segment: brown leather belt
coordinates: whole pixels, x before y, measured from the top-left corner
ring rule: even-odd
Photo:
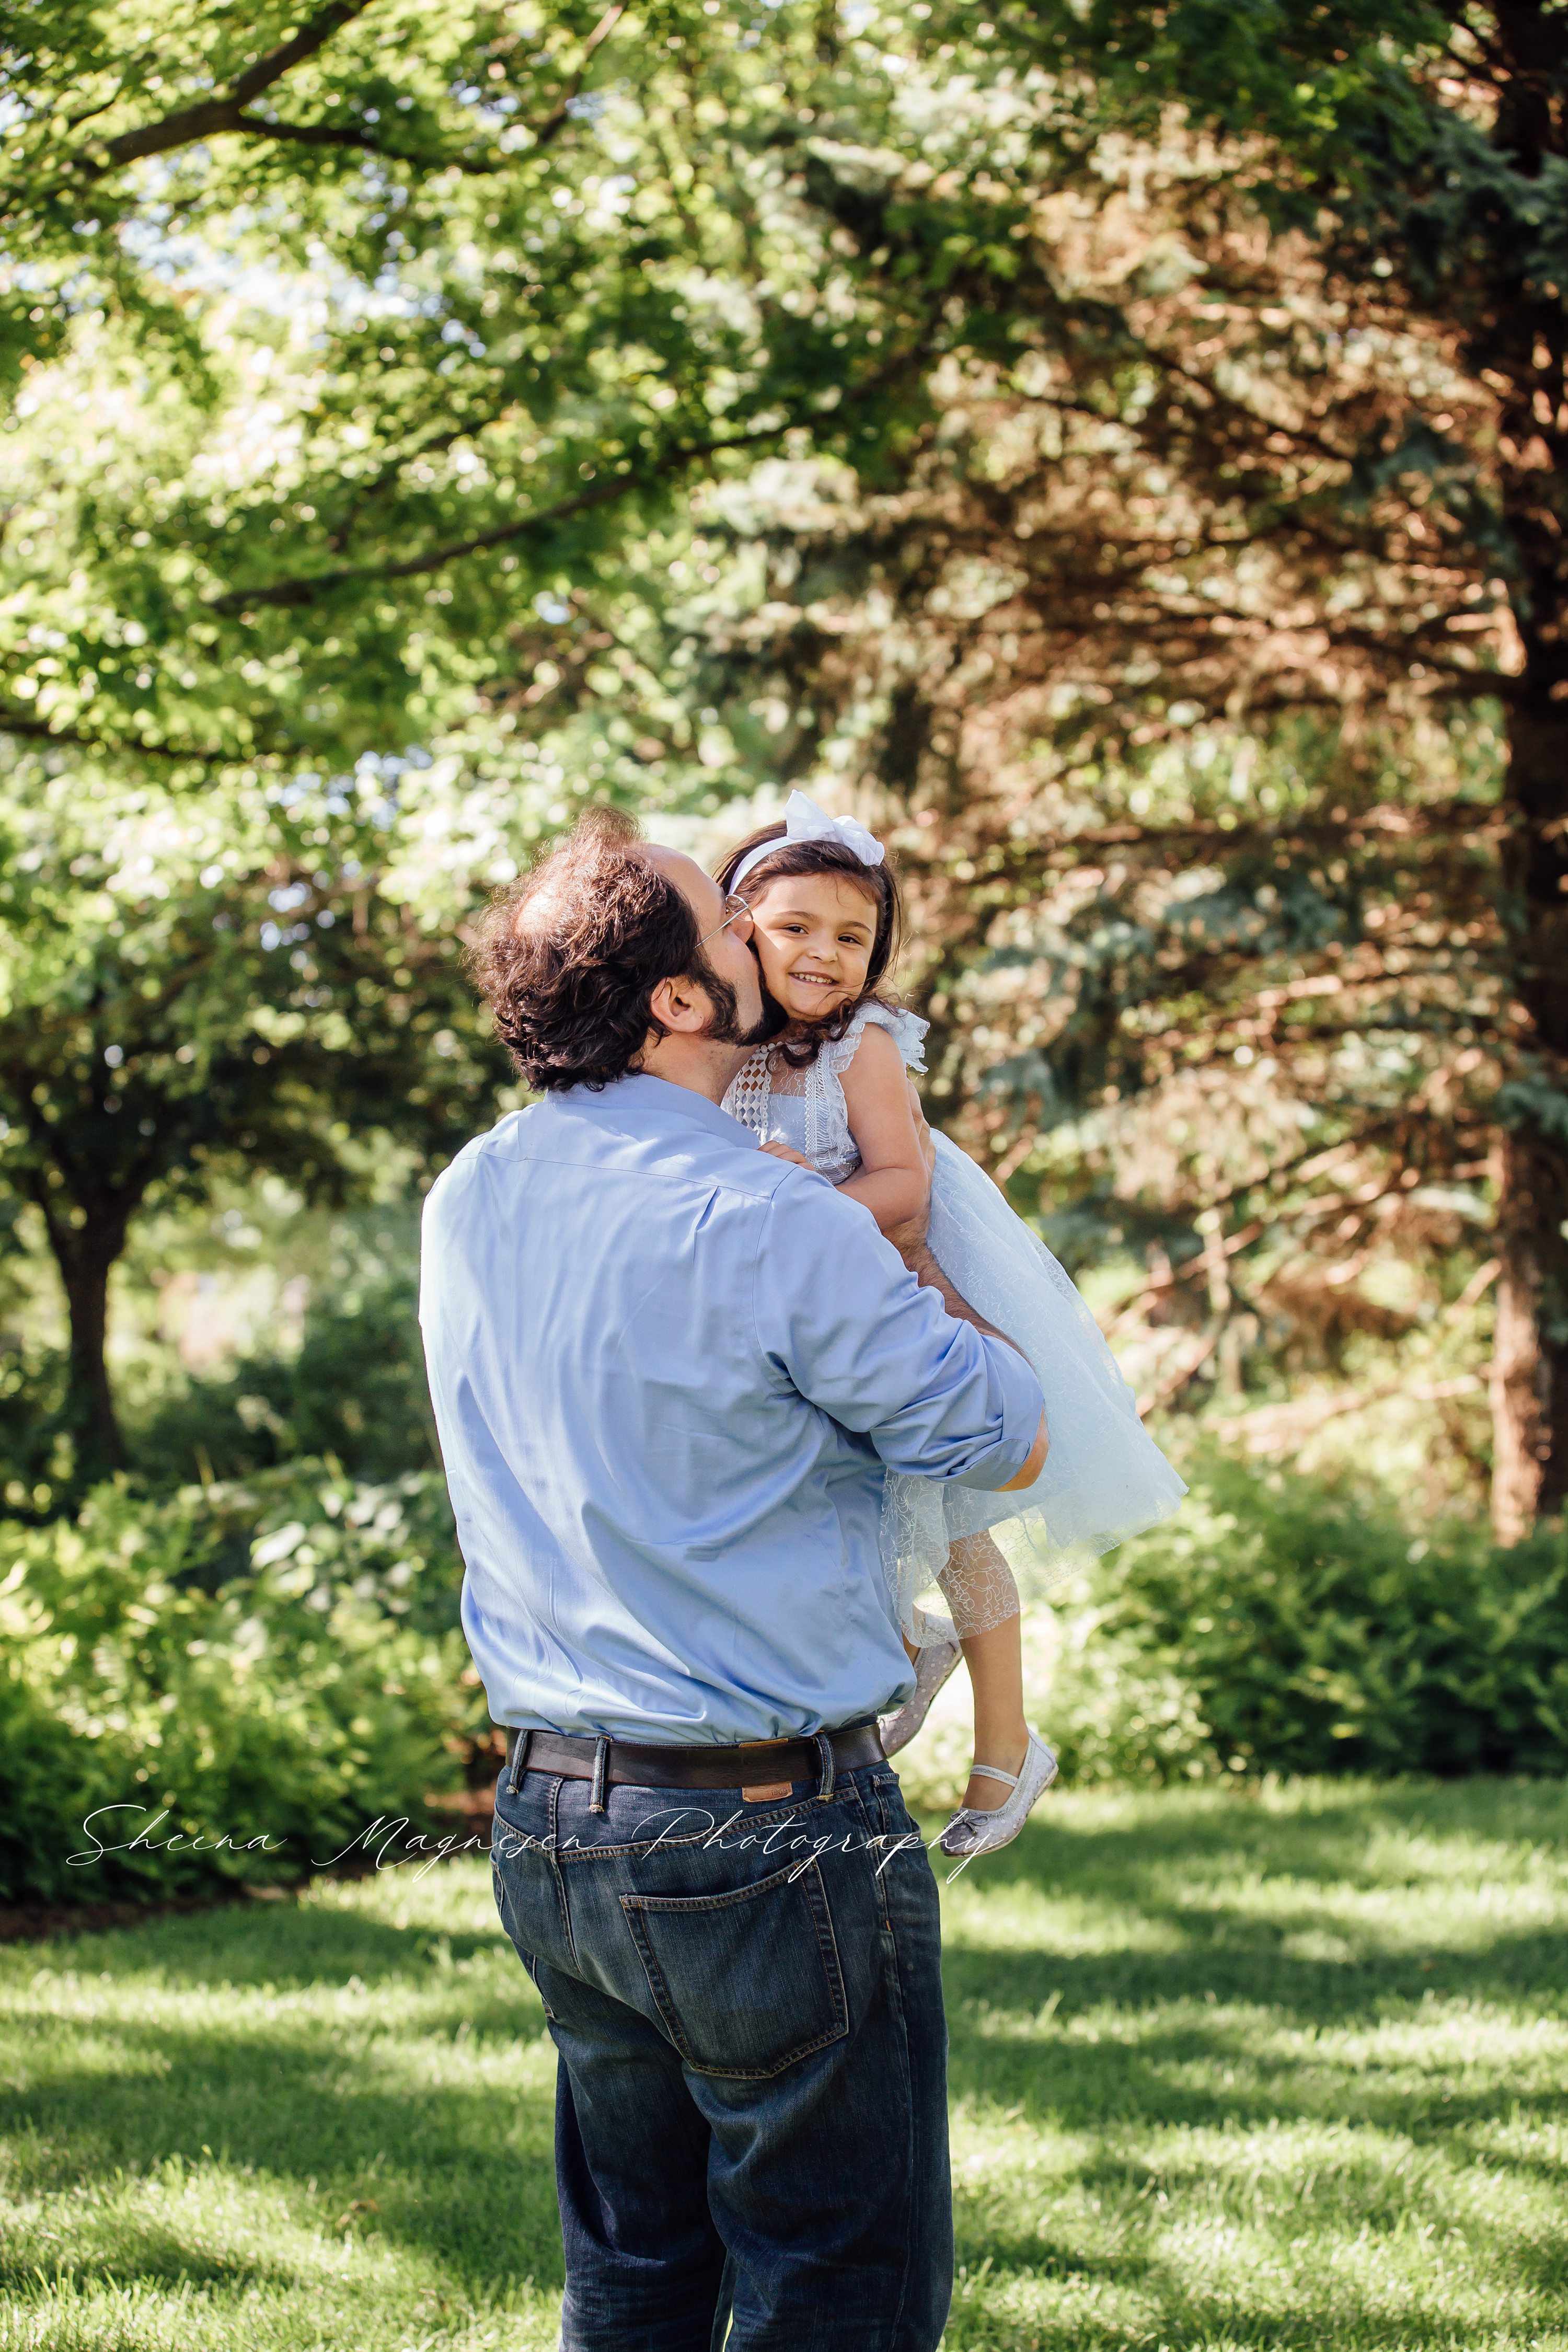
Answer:
[[[739,1789],[754,1802],[761,1794],[773,1800],[790,1796],[796,1782],[810,1781],[825,1793],[831,1789],[831,1775],[883,1760],[884,1753],[879,1727],[873,1722],[823,1734],[730,1746],[654,1744],[534,1730],[508,1732],[507,1760],[513,1785],[521,1770],[595,1781],[601,1787],[623,1785],[698,1789]]]

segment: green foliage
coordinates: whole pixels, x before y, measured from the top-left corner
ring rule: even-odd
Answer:
[[[416,1286],[407,1275],[386,1276],[350,1304],[332,1299],[309,1312],[300,1351],[290,1358],[265,1351],[240,1361],[226,1379],[192,1381],[128,1431],[129,1456],[140,1475],[163,1486],[204,1476],[242,1477],[295,1459],[331,1456],[353,1480],[384,1480],[440,1466],[417,1331]]]
[[[310,776],[270,792],[240,782],[199,800],[149,789],[81,791],[76,780],[31,769],[12,774],[0,819],[4,879],[0,891],[0,1179],[48,1211],[96,1196],[129,1214],[155,1183],[165,1198],[204,1193],[216,1165],[276,1168],[311,1198],[353,1191],[347,1121],[403,1132],[428,1150],[464,1132],[481,1084],[472,995],[460,978],[438,871],[410,887],[395,871],[403,857],[396,779],[374,769],[327,787]]]
[[[1099,1155],[1141,1087],[1184,1076],[1199,1131],[1271,1162],[1364,1145],[1354,1190],[1472,1165],[1500,1079],[1522,1130],[1562,1092],[1556,997],[1542,979],[1563,962],[1562,512],[1564,34],[1552,10],[1199,1],[849,6],[650,0],[631,8],[335,4],[308,15],[182,0],[157,20],[33,1],[3,36],[7,217],[34,299],[6,313],[24,381],[7,423],[0,721],[52,760],[201,781],[458,745],[470,774],[525,784],[519,835],[547,833],[594,795],[699,804],[820,769],[917,822],[921,951],[951,1087],[974,1097],[964,1124],[1036,1197],[1028,1134],[1079,1124]],[[1389,779],[1366,711],[1456,709],[1493,698],[1509,751],[1460,790]],[[1528,1249],[1568,1208],[1556,1166],[1528,1197],[1498,1196],[1515,1312],[1539,1293],[1542,1398],[1566,1394],[1561,1265]],[[1193,1165],[1123,1224],[1167,1251],[1200,1204],[1253,1220],[1252,1172]],[[1348,709],[1350,752],[1272,803],[1222,756],[1243,731],[1287,733],[1270,785]],[[1207,720],[1222,754],[1203,787],[1124,807],[1117,774]],[[997,949],[1047,971],[1060,949],[1070,1021],[996,1020]],[[1556,1425],[1507,1438],[1556,1507]],[[1026,938],[995,936],[1060,886],[1074,903]],[[1232,1360],[1206,1338],[1184,1379]]]
[[[1109,1558],[1097,1572],[1092,1605],[1070,1625],[1046,1715],[1069,1780],[1173,1780],[1213,1773],[1415,1771],[1451,1776],[1477,1770],[1560,1775],[1568,1768],[1568,1526],[1547,1524],[1514,1549],[1494,1548],[1479,1528],[1462,1526],[1420,1533],[1360,1492],[1325,1480],[1271,1475],[1218,1458],[1202,1467],[1180,1515]]]
[[[102,1357],[107,1276],[143,1206],[203,1199],[224,1174],[273,1169],[308,1201],[363,1196],[390,1145],[439,1158],[471,1132],[506,1066],[484,1038],[459,963],[453,906],[468,904],[473,885],[426,856],[416,878],[405,864],[440,785],[402,784],[403,762],[369,763],[357,777],[271,787],[234,778],[199,802],[170,790],[108,788],[24,761],[11,778],[0,820],[0,1183],[38,1210],[65,1287],[71,1322],[70,1388],[63,1417],[89,1476],[121,1459]],[[483,856],[447,829],[452,855]]]
[[[97,1488],[75,1521],[0,1531],[0,1617],[7,1651],[0,1685],[0,1775],[8,1797],[0,1829],[0,1894],[69,1902],[184,1892],[232,1882],[292,1880],[344,1846],[379,1813],[423,1815],[425,1797],[458,1780],[465,1732],[482,1727],[456,1613],[459,1575],[442,1482],[427,1474],[366,1487],[315,1465],[148,1504],[116,1485]],[[92,1861],[98,1847],[125,1847],[140,1833],[149,1843]]]
[[[0,48],[11,140],[5,214],[33,255],[31,310],[5,314],[29,365],[8,460],[27,517],[13,516],[8,719],[19,731],[189,763],[312,756],[333,767],[468,720],[488,753],[510,761],[510,730],[531,731],[526,648],[539,595],[605,594],[690,478],[725,475],[797,435],[873,457],[919,421],[928,347],[962,324],[952,268],[867,305],[805,183],[823,107],[872,137],[892,95],[877,43],[843,39],[812,0],[725,16],[689,0],[603,11],[560,0],[519,8],[329,5],[296,27],[287,11],[184,0],[150,32],[121,12],[47,8]],[[194,250],[216,257],[204,287],[169,285]],[[93,582],[84,599],[69,587],[79,560]]]
[[[232,1877],[290,1879],[383,1813],[418,1813],[426,1794],[451,1785],[486,1720],[457,1621],[459,1569],[440,1474],[424,1470],[371,1484],[301,1461],[250,1478],[140,1501],[121,1485],[98,1488],[76,1521],[3,1531],[0,1616],[10,1654],[0,1693],[0,1769],[12,1800],[0,1832],[0,1893],[79,1900],[188,1889]],[[1089,1591],[1059,1612],[1058,1649],[1034,1703],[1069,1786],[1384,1769],[1561,1774],[1568,1761],[1568,1532],[1555,1528],[1507,1552],[1463,1526],[1418,1538],[1391,1512],[1325,1480],[1281,1480],[1220,1458],[1205,1465],[1181,1516],[1100,1564]],[[274,1841],[255,1852],[142,1849],[72,1869],[67,1856],[94,1851],[81,1822],[107,1805],[119,1845],[166,1807],[160,1833]],[[962,1777],[963,1693],[907,1761],[910,1788],[937,1804]],[[375,1302],[358,1340],[374,1349]],[[322,1359],[350,1341],[329,1328]]]
[[[1063,1616],[1058,1653],[1037,1708],[1045,1736],[1056,1750],[1064,1786],[1165,1786],[1212,1780],[1221,1772],[1213,1727],[1205,1716],[1200,1693],[1181,1657],[1118,1622],[1113,1604],[1108,1608],[1085,1607]]]

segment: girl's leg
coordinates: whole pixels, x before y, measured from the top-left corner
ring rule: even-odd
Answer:
[[[962,1638],[962,1645],[972,1683],[974,1703],[974,1763],[989,1765],[1016,1776],[1021,1769],[1029,1746],[1023,1703],[1020,1619],[1016,1615],[984,1633]],[[986,1776],[974,1775],[966,1786],[963,1804],[977,1811],[989,1811],[1004,1803],[1011,1793],[1005,1784]]]
[[[987,1532],[956,1541],[950,1549],[948,1569],[940,1580],[950,1603],[971,1680],[974,1706],[974,1762],[1016,1774],[1022,1769],[1028,1747],[1028,1727],[1024,1715],[1020,1617],[1016,1588],[1007,1563]],[[975,1811],[991,1811],[1006,1801],[1009,1792],[1004,1783],[984,1776],[972,1776],[962,1801]]]

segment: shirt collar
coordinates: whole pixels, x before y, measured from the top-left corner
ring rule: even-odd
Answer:
[[[632,1072],[596,1092],[582,1087],[563,1090],[556,1098],[574,1111],[593,1116],[596,1108],[612,1112],[642,1132],[657,1132],[687,1123],[723,1140],[754,1142],[751,1129],[705,1096],[651,1074]]]

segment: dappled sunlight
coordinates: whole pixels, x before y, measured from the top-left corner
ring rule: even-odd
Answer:
[[[943,1886],[959,2262],[949,2352],[1119,2352],[1137,2345],[1427,2352],[1568,2342],[1568,2252],[1560,2221],[1568,2159],[1568,1921],[1560,1789],[1505,1783],[1342,1783],[1141,1796],[1057,1795],[1016,1845]],[[317,2344],[381,2352],[550,2352],[561,2271],[551,2145],[554,2059],[536,1996],[495,1920],[486,1864],[472,1857],[419,1874],[405,1867],[95,1937],[0,1950],[8,2315],[0,2345],[285,2352]]]
[[[493,1921],[487,1868],[468,1863],[415,1884],[385,1877],[314,1887],[300,1901],[245,1906],[72,1944],[10,1948],[1,1957],[8,2093],[6,2278],[53,2342],[100,2345],[132,2313],[174,2345],[230,2306],[236,2343],[401,2342],[416,2321],[442,2327],[442,2341],[486,2343],[487,2313],[503,2313],[508,2346],[550,2340],[560,2268],[551,2158],[554,2059],[535,1993]]]
[[[1119,2347],[1133,2342],[1390,2347],[1552,2343],[1568,2308],[1568,2259],[1559,2218],[1568,2118],[1568,2020],[1558,1993],[1568,1936],[1568,1874],[1549,1837],[1564,1812],[1561,1790],[1490,1783],[1443,1788],[1316,1783],[1261,1791],[1057,1799],[985,1877],[971,1872],[944,1890],[961,2276],[948,2344],[993,2347]]]

